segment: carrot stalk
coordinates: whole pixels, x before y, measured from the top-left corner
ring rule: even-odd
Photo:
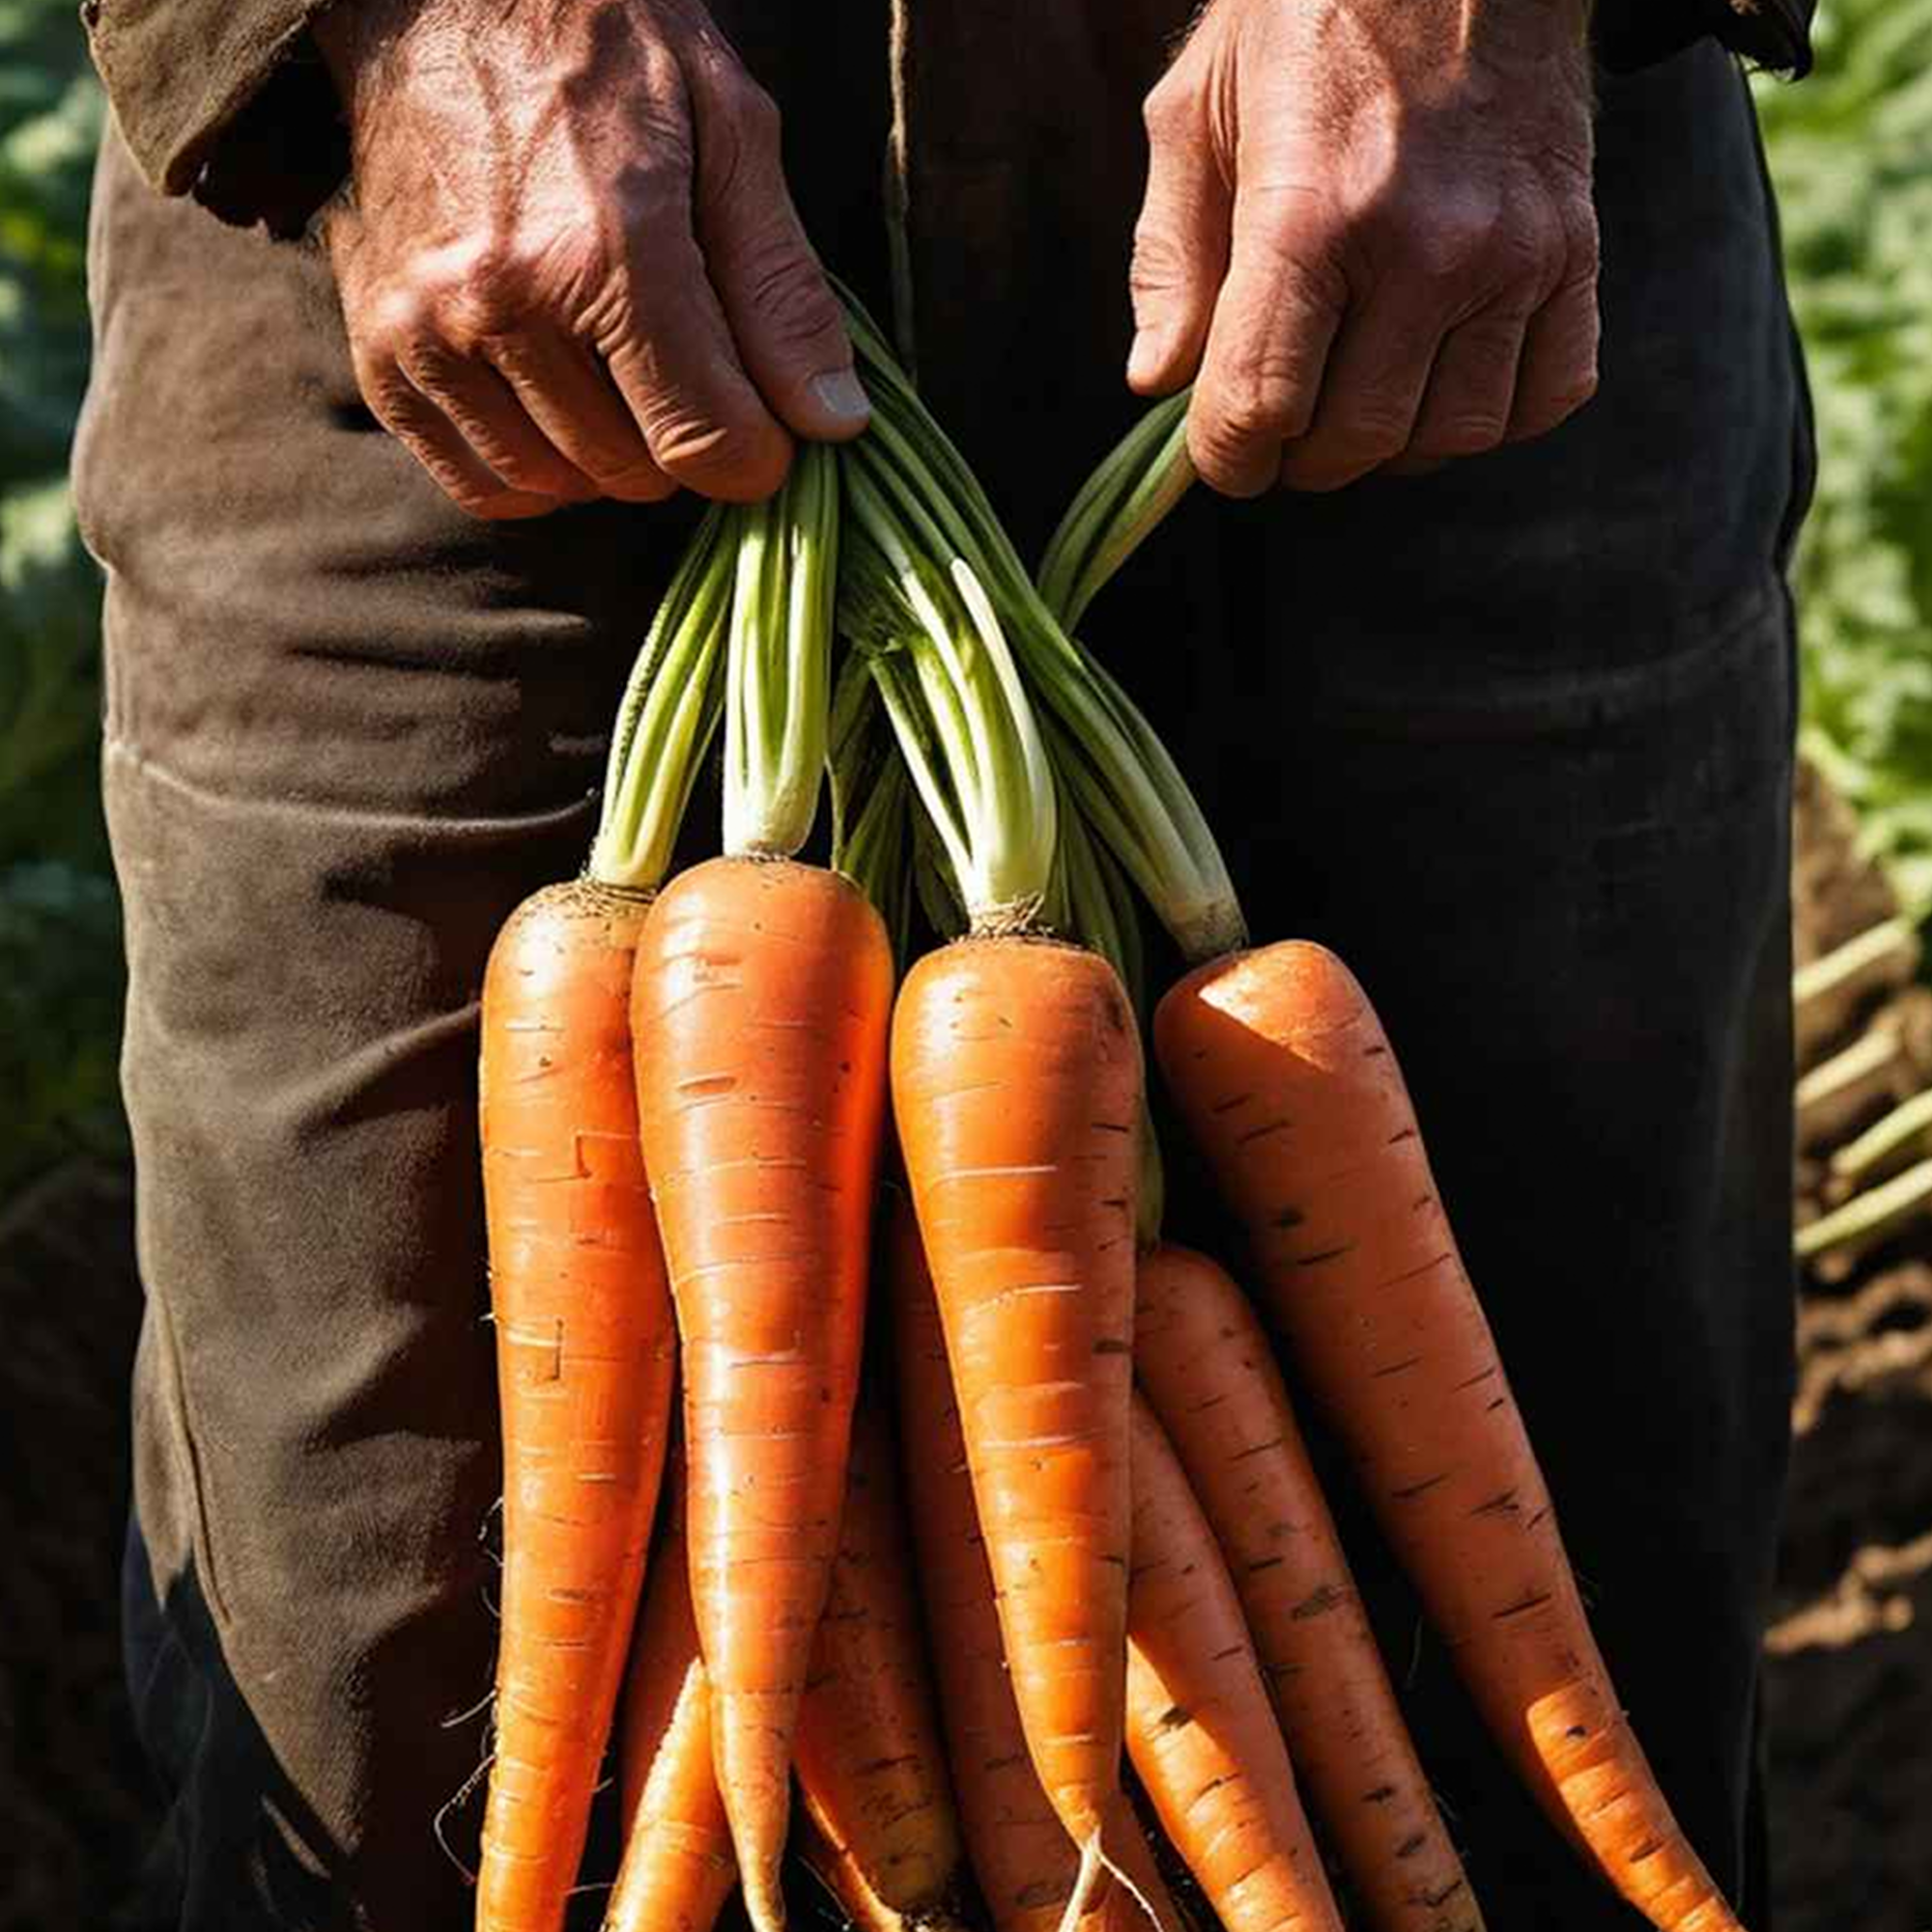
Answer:
[[[1083,1861],[1069,1918],[1076,1918],[1111,1864],[1104,1832],[1117,1807],[1123,1737],[1132,1271],[1141,1064],[1132,1013],[1117,974],[1099,954],[1041,938],[1036,922],[1053,876],[1055,790],[1040,736],[992,603],[962,559],[943,574],[920,561],[921,533],[857,475],[847,480],[856,520],[877,558],[848,626],[866,639],[917,788],[942,837],[973,925],[968,936],[922,958],[906,977],[893,1019],[892,1088],[906,1171],[937,1293],[1017,1704],[1036,1772]]]
[[[1355,1894],[1376,1932],[1481,1932],[1483,1922],[1413,1747],[1266,1340],[1248,1301],[1225,1271],[1204,1256],[1169,1244],[1141,1258],[1135,1334],[1135,1377],[1170,1440],[1225,1558],[1303,1792],[1348,1873]]]
[[[1135,1397],[1132,1427],[1133,1550],[1129,1596],[1128,1746],[1131,1761],[1170,1840],[1180,1853],[1227,1932],[1341,1932],[1341,1921],[1298,1796],[1287,1749],[1264,1696],[1250,1636],[1226,1563],[1172,1447],[1145,1401]]]
[[[644,1567],[668,1429],[674,1348],[663,1255],[638,1143],[628,997],[636,948],[716,712],[715,668],[728,588],[716,516],[700,526],[641,649],[617,730],[604,817],[589,878],[544,888],[512,913],[485,970],[480,1021],[480,1133],[504,1462],[503,1583],[491,1770],[478,1879],[478,1932],[555,1932],[574,1886]]]
[[[1074,1896],[1080,1858],[1033,1768],[1005,1656],[992,1578],[970,1479],[948,1350],[916,1222],[908,1208],[892,1217],[885,1277],[891,1299],[903,1460],[922,1596],[930,1635],[951,1766],[971,1862],[997,1932],[1055,1932]],[[1107,1836],[1131,1885],[1097,1889],[1081,1923],[1084,1932],[1143,1932],[1146,1920],[1136,1898],[1147,1900],[1162,1932],[1181,1932],[1182,1923],[1125,1800],[1118,1800]]]
[[[1221,853],[1188,786],[1157,735],[1120,683],[1066,631],[1032,581],[971,469],[930,415],[876,327],[848,295],[847,320],[875,411],[867,434],[844,449],[848,479],[864,477],[914,535],[916,547],[932,557],[957,558],[980,586],[1008,638],[1029,692],[1037,698],[1055,764],[1088,818],[1120,859],[1190,959],[1215,955],[1242,939],[1239,912]],[[1144,506],[1144,495],[1129,491],[1131,501]]]
[[[855,1419],[838,1554],[798,1723],[794,1763],[813,1847],[807,1860],[865,1932],[899,1932],[956,1923],[964,1858],[926,1666],[911,1574],[910,1540],[895,1478],[894,1445],[881,1415],[862,1405]]]
[[[858,1383],[873,1174],[882,1121],[893,963],[881,918],[847,879],[789,858],[810,831],[824,756],[837,502],[835,459],[823,448],[801,450],[785,489],[740,543],[729,653],[725,806],[732,850],[679,876],[661,895],[640,937],[633,984],[639,1122],[675,1297],[683,1374],[693,1603],[711,1686],[714,1753],[749,1912],[759,1932],[783,1925],[779,1875],[786,1830],[792,1739],[837,1546],[850,1417]]]
[[[1196,477],[1187,447],[1186,419],[1191,391],[1184,389],[1150,407],[1082,485],[1051,538],[1036,576],[1041,598],[1065,629],[1074,631],[1092,600],[1188,491]]]
[[[1385,1534],[1410,1575],[1490,1729],[1547,1812],[1629,1901],[1665,1932],[1713,1932],[1738,1924],[1673,1815],[1622,1710],[1584,1613],[1541,1472],[1436,1193],[1408,1096],[1385,1035],[1360,986],[1328,951],[1293,941],[1206,965],[1169,991],[1155,1016],[1156,1048],[1171,1090],[1248,1233],[1272,1318],[1293,1348],[1299,1371],[1348,1444]]]
[[[713,1765],[709,1690],[692,1608],[679,1470],[670,1479],[671,1515],[639,1614],[625,1685],[619,1760],[626,1850],[605,1918],[605,1932],[710,1932],[738,1880],[728,1826]]]

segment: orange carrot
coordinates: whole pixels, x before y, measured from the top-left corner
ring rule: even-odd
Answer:
[[[798,1723],[793,1758],[814,1846],[808,1860],[864,1932],[893,1932],[955,1923],[964,1855],[931,1692],[912,1579],[910,1539],[895,1481],[894,1444],[880,1412],[862,1403],[855,1419],[838,1551]]]
[[[483,1833],[476,1921],[479,1932],[555,1932],[576,1877],[635,1612],[663,1463],[673,1375],[672,1312],[638,1140],[627,1011],[633,960],[647,900],[587,880],[541,890],[513,914],[495,945],[484,980],[481,1026],[481,1139],[504,1454],[503,1573],[494,1754]]]
[[[874,1165],[882,1120],[892,964],[881,920],[856,890],[832,872],[784,861],[721,858],[683,873],[659,896],[639,947],[633,1008],[640,1128],[676,1303],[683,1378],[693,1600],[712,1691],[714,1751],[749,1909],[760,1931],[783,1923],[778,1874],[785,1836],[792,1737],[837,1547],[851,1409],[858,1385]]]
[[[652,1566],[626,1678],[618,1762],[626,1842],[622,1863],[607,1911],[605,1932],[710,1932],[737,1882],[736,1862],[711,1755],[710,1694],[692,1608],[683,1518],[681,1470],[672,1469],[668,1484],[671,1520]]]
[[[892,1088],[907,1172],[945,1332],[980,1521],[997,1591],[1006,1656],[1033,1763],[1056,1814],[1082,1851],[1085,1884],[1107,1861],[1101,1828],[1115,1809],[1124,1721],[1126,1583],[1130,1507],[1127,1459],[1141,1055],[1128,1004],[1114,970],[1095,953],[1040,940],[971,937],[926,956],[909,973],[894,1017]]]
[[[1141,1257],[1134,1345],[1137,1379],[1170,1440],[1225,1557],[1304,1794],[1347,1870],[1358,1901],[1377,1932],[1481,1932],[1483,1921],[1419,1764],[1264,1334],[1248,1301],[1226,1272],[1208,1257],[1169,1244]]]
[[[888,1262],[905,1472],[919,1572],[955,1789],[973,1869],[997,1932],[1056,1932],[1079,1878],[1080,1859],[1033,1769],[1004,1656],[993,1584],[975,1504],[947,1350],[917,1228],[909,1210],[893,1216]],[[1112,1884],[1095,1892],[1081,1932],[1146,1932],[1147,1918],[1132,1893],[1148,1900],[1161,1932],[1183,1932],[1184,1924],[1156,1870],[1146,1840],[1123,1799],[1116,1798],[1107,1839],[1134,1890]]]
[[[1439,1202],[1406,1089],[1382,1028],[1354,978],[1322,947],[1293,941],[1202,966],[1164,997],[1154,1021],[1157,1051],[1172,1091],[1242,1219],[1261,1268],[1270,1313],[1293,1347],[1299,1370],[1349,1446],[1384,1530],[1416,1585],[1488,1725],[1544,1807],[1629,1901],[1665,1932],[1718,1932],[1738,1923],[1673,1816],[1621,1708],[1583,1610],[1542,1475]]]
[[[1169,1838],[1185,1861],[1227,1932],[1340,1932],[1341,1921],[1295,1787],[1289,1756],[1265,1698],[1249,1634],[1224,1559],[1172,1447],[1144,1399],[1135,1396],[1132,1426],[1133,1551],[1129,1595],[1128,1745],[1130,1759]]]

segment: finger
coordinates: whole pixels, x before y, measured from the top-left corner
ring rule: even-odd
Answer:
[[[1600,321],[1595,273],[1573,276],[1532,316],[1526,327],[1507,437],[1510,441],[1526,440],[1551,430],[1589,400],[1597,390]]]
[[[1324,372],[1348,300],[1346,284],[1327,258],[1325,238],[1312,198],[1299,190],[1257,191],[1236,196],[1229,274],[1218,296],[1189,412],[1189,452],[1203,478],[1225,495],[1251,497],[1273,486],[1279,473],[1282,446],[1309,429],[1324,382]]]
[[[479,356],[460,353],[436,337],[425,335],[403,341],[395,356],[402,374],[456,429],[486,468],[514,491],[569,501],[587,501],[599,494],[591,480],[560,452],[534,423],[504,378]]]
[[[675,493],[678,485],[656,465],[643,435],[610,374],[583,346],[545,327],[532,325],[512,337],[492,343],[487,353],[527,414],[553,444],[608,497],[636,502],[659,501]]]
[[[1385,288],[1368,308],[1349,318],[1336,337],[1325,363],[1318,405],[1304,436],[1293,440],[1280,459],[1279,479],[1290,488],[1320,492],[1340,488],[1400,455],[1410,442],[1435,357],[1440,330],[1419,320],[1417,304],[1397,290]]]
[[[853,368],[853,354],[840,309],[799,220],[782,171],[779,111],[772,99],[733,64],[703,56],[693,85],[696,140],[696,228],[709,276],[750,377],[780,419],[801,437],[821,440],[845,440],[863,431],[869,418],[869,403]]]
[[[1508,436],[1526,323],[1519,309],[1496,308],[1483,311],[1452,329],[1439,345],[1406,450],[1409,459],[1437,460],[1478,454],[1494,448]]]
[[[357,350],[353,358],[359,388],[368,407],[384,427],[405,445],[447,497],[468,514],[492,521],[541,517],[561,506],[556,497],[514,491],[484,464],[450,420],[411,383],[394,361],[374,359]]]
[[[1144,111],[1150,149],[1148,183],[1134,236],[1130,279],[1135,333],[1127,367],[1127,384],[1140,394],[1167,394],[1190,380],[1199,367],[1221,287],[1230,266],[1231,195],[1202,124],[1199,97],[1178,71],[1150,94]]]
[[[660,469],[682,486],[715,500],[761,501],[779,490],[790,464],[791,439],[764,403],[746,373],[691,227],[690,183],[668,169],[634,219],[628,305],[614,326],[586,346],[600,354]]]

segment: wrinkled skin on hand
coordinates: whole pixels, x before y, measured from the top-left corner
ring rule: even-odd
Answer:
[[[1274,485],[1331,490],[1383,467],[1410,470],[1550,430],[1596,389],[1598,234],[1591,193],[1593,141],[1584,0],[1214,0],[1145,106],[1152,156],[1131,271],[1137,329],[1128,381],[1144,394],[1167,393],[1192,378],[1190,450],[1204,478],[1228,495],[1254,496]]]
[[[859,433],[867,417],[838,309],[800,225],[781,170],[779,114],[697,0],[358,0],[321,15],[316,32],[351,118],[354,194],[326,226],[358,384],[369,406],[461,507],[483,518],[527,517],[592,497],[650,501],[684,487],[713,497],[754,501],[783,481],[795,436],[835,440]]]

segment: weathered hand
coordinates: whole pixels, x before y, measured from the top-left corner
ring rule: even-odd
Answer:
[[[1383,465],[1418,466],[1546,432],[1580,406],[1596,389],[1598,237],[1591,193],[1592,131],[1583,0],[1214,0],[1145,107],[1152,158],[1131,271],[1137,329],[1128,375],[1137,391],[1157,395],[1195,378],[1189,444],[1203,477],[1227,494],[1252,497],[1277,482],[1311,491],[1337,488]]]
[[[368,405],[463,509],[489,518],[526,517],[595,496],[650,501],[684,486],[714,498],[758,499],[781,483],[795,435],[831,440],[856,435],[867,417],[838,309],[802,230],[781,171],[778,112],[696,0],[355,0],[323,15],[317,31],[352,118],[354,198],[327,226],[357,380]]]

